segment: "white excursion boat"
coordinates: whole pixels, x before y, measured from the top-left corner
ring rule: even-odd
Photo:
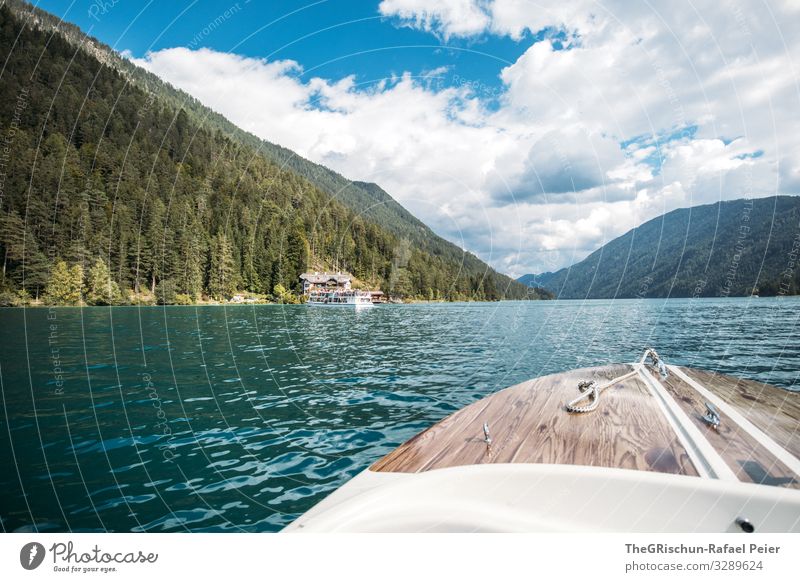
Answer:
[[[654,350],[648,349],[639,362],[581,369],[530,380],[491,395],[456,412],[393,450],[290,524],[284,531],[413,532],[559,531],[682,532],[800,532],[800,395],[776,387],[707,371],[665,364]]]
[[[312,291],[308,296],[306,304],[314,306],[347,307],[364,308],[373,307],[373,303],[370,291],[364,291],[348,289],[349,290]]]

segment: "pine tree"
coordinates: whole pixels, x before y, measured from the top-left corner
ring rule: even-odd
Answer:
[[[95,263],[91,268],[88,276],[86,298],[87,303],[91,305],[113,305],[121,301],[121,295],[119,287],[116,282],[112,280],[108,267],[103,259],[98,258]]]
[[[302,225],[297,221],[290,231],[286,239],[281,258],[281,282],[286,288],[299,290],[300,285],[299,276],[306,268],[308,264],[310,255],[310,246],[303,232]]]
[[[200,298],[203,290],[203,280],[206,267],[205,259],[206,253],[199,234],[200,230],[193,225],[186,228],[181,241],[181,254],[182,268],[178,276],[180,283],[177,288],[180,293],[190,296],[195,301]]]
[[[176,286],[174,280],[169,278],[167,278],[159,281],[155,289],[156,302],[160,305],[168,305],[175,304],[177,299]]]
[[[17,212],[13,210],[0,217],[0,243],[3,247],[3,268],[2,266],[3,279],[6,276],[9,265],[23,260],[24,256],[25,228],[24,223]]]
[[[45,255],[40,250],[33,237],[31,235],[29,244],[30,250],[26,252],[24,267],[24,277],[22,285],[24,290],[38,300],[48,282],[49,278],[50,262]]]
[[[231,297],[236,290],[237,284],[237,276],[232,249],[227,237],[224,233],[219,233],[213,238],[211,251],[208,289],[211,296],[217,299],[226,299]]]
[[[145,227],[137,233],[135,244],[135,255],[133,265],[133,270],[135,289],[138,293],[141,287],[149,287],[151,293],[155,292],[157,281],[161,278],[162,256],[165,243],[164,204],[160,199],[149,194],[145,199],[148,203],[146,211],[142,210],[144,217],[137,217],[137,221],[141,219]]]
[[[23,221],[17,212],[12,210],[0,218],[0,243],[3,255],[2,280],[3,284],[12,283],[12,287],[17,285],[34,297],[38,298],[42,290],[47,283],[50,266],[46,256],[41,252],[38,241],[25,226]]]
[[[45,292],[48,302],[58,305],[76,305],[80,303],[83,289],[83,268],[79,265],[74,265],[70,268],[65,261],[58,261],[55,265],[51,273],[50,279]]]

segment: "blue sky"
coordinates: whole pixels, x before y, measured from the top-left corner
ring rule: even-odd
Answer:
[[[204,47],[251,57],[297,61],[311,74],[331,79],[338,79],[355,74],[358,82],[367,83],[407,72],[419,74],[446,66],[449,73],[436,77],[441,84],[457,83],[460,77],[484,87],[487,94],[500,90],[499,70],[516,61],[532,42],[529,34],[518,40],[490,35],[474,38],[451,37],[446,40],[409,26],[396,26],[396,19],[381,15],[378,10],[379,1],[323,0],[238,1],[222,0],[142,2],[103,0],[41,0],[39,6],[75,24],[120,51],[127,50],[139,58],[149,52],[179,46]],[[210,33],[202,34],[217,17],[224,19]],[[231,16],[225,20],[226,10]]]
[[[641,223],[676,208],[738,198],[800,193],[800,132],[795,131],[800,103],[800,26],[800,4],[795,0],[737,0],[736,5],[679,0],[632,3],[622,0],[567,0],[551,3],[528,0],[331,0],[319,2],[222,0],[147,3],[124,0],[44,0],[38,5],[67,19],[258,136],[283,145],[354,180],[375,181],[434,230],[512,276],[564,268]]]

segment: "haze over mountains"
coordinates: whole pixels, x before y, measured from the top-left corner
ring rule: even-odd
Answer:
[[[4,221],[0,245],[4,258],[1,291],[38,297],[45,293],[53,266],[60,261],[86,269],[100,261],[106,264],[114,284],[121,288],[155,295],[161,303],[173,303],[176,295],[191,302],[203,296],[226,297],[239,290],[270,295],[278,285],[297,290],[299,273],[310,267],[349,270],[364,283],[402,297],[433,299],[471,299],[536,298],[542,295],[493,270],[478,258],[436,235],[375,184],[352,182],[330,170],[243,131],[190,96],[137,67],[75,27],[18,0],[0,6],[0,61],[7,63],[1,77],[0,132],[9,137],[0,210]]]
[[[676,210],[649,221],[608,243],[575,265],[553,273],[531,274],[518,278],[525,284],[550,290],[563,299],[631,298],[638,297],[715,297],[760,295],[764,296],[797,294],[800,288],[800,196],[780,196],[751,200],[736,200]]]

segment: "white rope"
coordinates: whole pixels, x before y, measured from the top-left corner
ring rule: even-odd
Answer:
[[[566,404],[565,407],[568,412],[575,413],[586,413],[594,411],[599,405],[599,399],[602,392],[607,388],[637,374],[637,367],[632,371],[611,380],[601,385],[595,380],[578,382],[578,387],[580,395]],[[646,348],[638,366],[643,365],[649,356],[652,359],[653,363],[658,366],[662,374],[665,375],[666,368],[655,350],[651,348]],[[589,404],[582,406],[577,405],[588,398]]]
[[[599,404],[599,397],[603,390],[636,374],[638,370],[634,370],[626,374],[613,379],[602,385],[598,385],[597,381],[583,381],[579,382],[578,387],[581,394],[577,397],[565,405],[568,412],[579,413],[591,412],[597,408]],[[587,406],[578,406],[578,403],[588,398],[590,402]]]

